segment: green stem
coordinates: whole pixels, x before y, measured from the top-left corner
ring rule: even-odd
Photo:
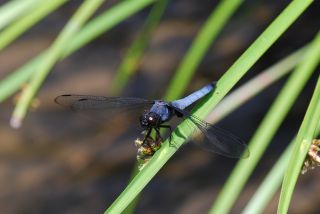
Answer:
[[[43,1],[36,6],[30,13],[22,17],[4,30],[0,34],[0,51],[4,49],[6,47],[13,41],[27,30],[43,18],[66,2],[67,0],[56,0],[54,1]]]
[[[294,148],[290,155],[289,163],[287,166],[282,185],[278,207],[278,213],[287,213],[294,189],[296,183],[301,170],[301,167],[304,161],[309,148],[315,135],[317,126],[320,119],[320,76],[318,79],[317,85],[310,103],[304,119],[301,126],[296,139],[294,143]]]
[[[141,194],[137,194],[137,195],[134,199],[126,208],[122,213],[125,214],[129,214],[134,213],[135,210],[141,196]],[[136,162],[131,173],[130,180],[131,181],[136,175],[139,171],[138,167],[138,163]]]
[[[71,44],[66,47],[66,51],[64,57],[71,54],[73,52],[89,42],[106,31],[110,29],[124,20],[135,13],[141,10],[155,1],[156,0],[137,0],[131,1],[126,0],[111,8],[107,11],[96,18],[89,23],[81,30],[77,36],[77,39],[73,40]]]
[[[61,33],[46,53],[43,58],[43,60],[37,69],[37,73],[34,75],[26,89],[22,93],[21,97],[18,102],[14,110],[13,115],[11,121],[11,126],[16,128],[20,127],[21,123],[25,116],[29,106],[32,100],[43,82],[50,71],[54,65],[59,59],[65,50],[66,45],[72,40],[74,36],[79,30],[84,23],[91,17],[98,7],[102,4],[104,0],[86,0],[80,7],[73,16],[64,28]]]
[[[73,40],[66,44],[66,50],[61,58],[62,59],[66,57],[85,45],[106,31],[110,29],[119,23],[140,10],[152,3],[155,0],[136,0],[134,1],[125,1],[113,7],[100,15],[96,18],[91,21],[87,24],[75,35]],[[43,61],[43,57],[46,53],[43,53],[30,61],[18,69],[10,75],[4,79],[0,81],[0,103],[6,99],[18,90],[24,82],[25,83],[36,71],[36,67]]]
[[[154,31],[158,25],[165,10],[169,0],[160,0],[153,6],[145,24],[142,30],[136,39],[127,52],[127,53],[117,71],[111,86],[112,94],[119,94],[126,84],[136,71],[138,67],[141,60],[143,54],[147,46]]]
[[[244,209],[243,213],[261,213],[263,210],[267,205],[274,195],[280,186],[283,179],[284,172],[288,165],[290,157],[291,156],[294,143],[294,141],[292,141],[289,146],[276,163],[272,168],[264,180],[255,193],[251,198],[251,199],[247,205]],[[316,133],[320,134],[320,122],[318,125],[318,129]]]
[[[212,43],[225,24],[238,7],[242,1],[224,0],[218,6],[212,13],[212,14],[199,33],[197,39],[195,39],[188,53],[185,57],[181,65],[181,69],[178,69],[175,76],[179,76],[183,73],[189,72],[191,77],[191,72],[194,72],[196,68]],[[137,40],[134,44],[129,51],[127,56],[121,66],[117,74],[113,83],[114,92],[118,93],[119,91],[127,81],[129,77],[136,68],[138,64],[138,59],[140,59],[140,51],[145,43],[143,37],[147,37],[143,35],[146,32],[142,32],[142,35]],[[181,95],[182,91],[184,91],[188,84],[190,79],[184,79],[180,80],[174,77],[175,81],[171,81],[169,86],[165,94],[164,100],[171,100],[178,99]],[[164,10],[163,5],[164,7],[168,2],[160,2],[154,6],[154,15],[151,14],[150,21],[147,21],[147,29],[148,27],[148,22],[151,25],[154,19],[153,16],[158,17],[156,16],[163,15],[156,11],[159,10]],[[137,196],[124,212],[132,213],[132,211],[136,205],[137,201]],[[193,68],[184,64],[188,64],[190,59],[199,61],[195,63],[191,62]],[[132,173],[131,180],[136,174],[137,173]],[[175,91],[180,91],[180,93],[175,93]],[[184,69],[187,67],[188,71]],[[182,81],[186,81],[183,84]]]
[[[209,49],[211,45],[227,22],[244,0],[223,0],[211,14],[196,37],[193,41],[190,48],[185,55],[169,85],[166,95],[164,96],[166,100],[173,100],[177,98],[182,96],[182,94],[189,83],[193,75],[206,53]]]
[[[300,62],[303,57],[307,48],[301,48],[300,50],[296,51],[269,68],[264,71],[260,74],[237,89],[222,100],[207,118],[211,123],[215,123],[219,121],[242,104],[251,98],[264,89],[269,85],[285,75],[295,66]],[[280,185],[288,157],[289,153],[290,154],[289,147],[279,160],[272,170],[268,175],[264,182],[259,188],[249,203],[244,210],[243,213],[261,213],[264,207]]]
[[[243,104],[251,98],[259,93],[271,84],[290,72],[302,59],[306,48],[304,47],[286,57],[280,61],[269,68],[261,72],[261,73],[232,92],[219,103],[212,112],[208,115],[207,120],[212,123],[216,123]]]
[[[152,35],[154,31],[158,25],[162,17],[168,3],[168,0],[161,0],[154,4],[142,30],[134,42],[129,49],[117,72],[112,83],[111,90],[111,94],[116,95],[120,93],[123,89],[127,83],[131,76],[133,76],[136,71],[138,67],[143,53],[149,42]],[[135,198],[122,213],[128,214],[133,213],[138,203],[140,198],[140,194],[135,197]],[[139,172],[138,167],[137,161],[132,171],[130,178],[131,181],[138,172]]]
[[[27,12],[29,12],[34,6],[42,0],[12,0],[1,6],[0,11],[0,30],[1,30],[10,23],[19,17]]]
[[[298,133],[295,141],[293,150],[284,178],[282,186],[278,208],[278,213],[286,213],[289,207],[290,202],[296,182],[300,173],[300,170],[308,150],[314,137],[317,126],[320,119],[320,76],[319,76],[316,88],[313,95],[306,113],[301,126]],[[320,33],[318,33],[318,36],[310,47],[305,62],[298,68],[302,70],[315,69],[320,61]]]
[[[208,103],[208,105],[200,105],[197,109],[201,112],[198,116],[202,118],[209,114],[210,111],[231,89],[245,74],[253,65],[271,46],[285,31],[303,12],[313,1],[311,0],[293,0],[281,13],[268,27],[240,57],[228,70],[221,78],[217,83],[215,93],[207,100],[205,99],[202,101]]]
[[[293,140],[285,151],[281,156],[265,178],[255,193],[251,198],[251,199],[246,206],[243,211],[243,213],[247,214],[256,213],[262,213],[265,208],[268,204],[279,188],[283,179],[284,174],[287,167],[289,163],[290,157],[291,156],[294,144],[294,140]],[[319,122],[317,131],[316,132],[319,136],[320,132],[320,122]]]
[[[267,204],[272,198],[280,186],[284,173],[286,167],[287,167],[292,150],[293,144],[292,142],[290,145],[281,156],[268,174],[265,178],[263,182],[259,187],[255,193],[251,198],[251,199],[244,209],[242,213],[247,214],[256,213],[254,214],[262,213],[264,208],[268,205]]]
[[[229,177],[217,198],[211,210],[211,213],[228,213],[232,207],[236,199],[239,195],[250,175],[259,161],[268,145],[278,129],[282,122],[294,103],[297,97],[302,90],[307,81],[311,76],[314,70],[311,66],[310,69],[301,69],[300,65],[291,75],[263,120],[250,141],[249,146],[251,154],[248,159],[239,161]],[[301,64],[307,61],[309,54],[305,54]],[[316,47],[310,45],[308,51]]]
[[[296,0],[291,3],[275,20],[258,38],[248,49],[230,68],[217,83],[217,87],[214,92],[205,97],[196,107],[194,113],[201,118],[204,118],[214,107],[239,80],[261,56],[300,15],[312,2],[311,0],[307,1],[300,1]],[[172,142],[174,142],[174,147],[166,140],[160,149],[152,158],[149,162],[137,175],[114,202],[104,213],[121,213],[128,205],[147,184],[185,141],[191,136],[193,132],[190,128],[190,122],[185,119],[175,130],[172,134]]]

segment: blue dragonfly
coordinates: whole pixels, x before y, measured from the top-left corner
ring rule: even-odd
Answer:
[[[165,124],[175,116],[179,118],[187,119],[195,125],[196,131],[204,136],[200,142],[200,146],[210,151],[227,157],[236,158],[245,158],[249,156],[249,152],[246,144],[240,139],[232,134],[197,117],[189,113],[186,109],[209,93],[213,91],[215,87],[215,83],[211,83],[181,99],[169,102],[161,100],[149,100],[140,98],[128,97],[111,97],[84,95],[73,95],[67,94],[56,97],[55,102],[74,111],[87,112],[91,113],[94,111],[115,116],[123,112],[127,113],[133,110],[138,110],[140,117],[137,115],[135,119],[137,123],[139,118],[141,128],[146,131],[143,142],[147,143],[149,141],[152,130],[155,130],[157,140],[162,139],[160,133],[160,128],[165,128],[171,130],[171,126]]]

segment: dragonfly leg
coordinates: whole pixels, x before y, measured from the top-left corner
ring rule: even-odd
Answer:
[[[158,127],[163,128],[167,128],[171,131],[169,132],[172,132],[172,129],[170,125],[161,125]]]
[[[147,139],[151,138],[150,133],[151,135],[152,128],[149,128],[146,135],[145,136],[143,142],[144,145],[148,145],[149,147],[148,140]]]
[[[172,131],[172,127],[169,125],[161,125],[158,127],[162,128],[166,128],[170,130],[169,141],[169,142],[171,146],[172,138],[172,133],[171,135]]]
[[[160,133],[159,128],[155,128],[156,134],[156,141],[158,142],[159,141],[163,141],[163,140]]]

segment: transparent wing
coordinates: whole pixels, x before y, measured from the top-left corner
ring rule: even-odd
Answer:
[[[144,106],[149,106],[151,105],[155,102],[153,101],[140,98],[126,97],[106,97],[102,96],[82,95],[63,95],[56,97],[55,102],[65,107],[67,107],[73,110],[96,110],[103,109],[126,108],[134,108]]]
[[[208,150],[219,154],[227,157],[236,158],[245,158],[249,157],[249,151],[246,144],[242,140],[231,133],[218,127],[206,122],[195,116],[189,114],[188,118],[196,125],[200,132],[195,131],[195,135],[201,133],[206,137],[198,142],[201,146]]]
[[[79,112],[83,115],[98,120],[107,120],[114,117],[124,116],[126,121],[132,118],[138,123],[140,114],[145,110],[149,109],[154,103],[154,101],[140,98],[126,97],[106,97],[102,96],[82,95],[63,95],[56,97],[55,102],[61,105],[74,111]]]
[[[190,114],[188,111],[179,109],[175,107],[171,106],[172,107],[186,118],[190,119],[189,123],[191,123],[189,128],[197,128],[194,132],[194,139],[198,145],[205,149],[210,151],[227,157],[236,158],[247,158],[249,155],[249,151],[246,144],[242,140],[231,133],[222,129],[203,120],[195,116]]]

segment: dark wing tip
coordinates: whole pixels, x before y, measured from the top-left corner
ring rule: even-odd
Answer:
[[[65,95],[60,95],[56,97],[55,96],[54,102],[58,104],[59,104],[59,101],[60,97],[64,96]]]
[[[65,95],[60,95],[55,98],[54,101],[56,103],[64,107],[71,107],[74,102],[74,99],[72,99],[68,98],[74,96],[70,94],[63,94]]]
[[[60,104],[59,101],[61,98],[62,97],[67,97],[72,95],[69,94],[64,94],[66,95],[61,95],[57,96],[54,100],[56,103]]]
[[[77,101],[87,101],[89,99],[85,98],[82,98]]]

